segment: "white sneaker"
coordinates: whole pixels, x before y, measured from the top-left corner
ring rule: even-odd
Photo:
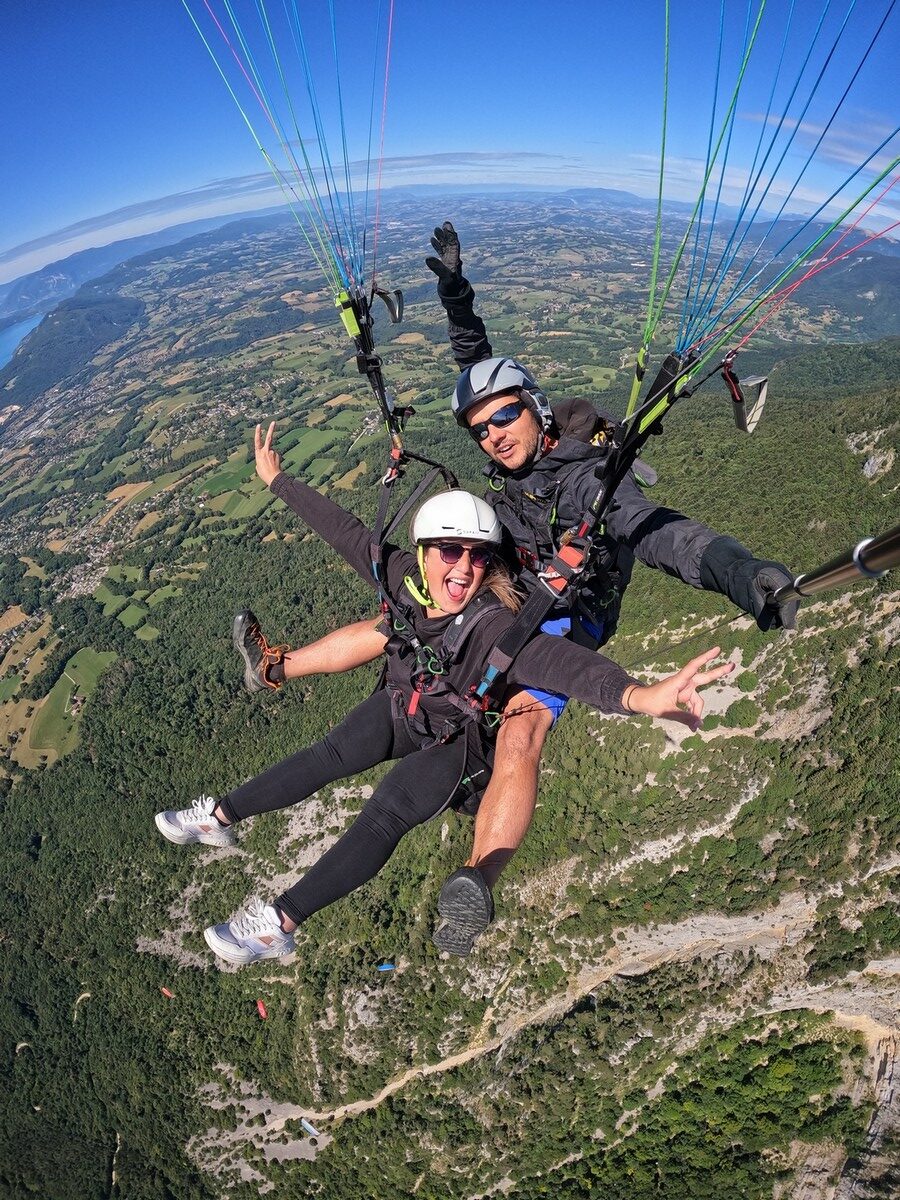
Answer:
[[[198,842],[213,846],[224,847],[236,844],[235,831],[230,827],[222,826],[212,813],[218,802],[216,797],[201,795],[191,808],[178,811],[166,811],[156,814],[155,821],[157,827],[164,837],[177,844],[185,844]]]
[[[215,954],[228,961],[240,965],[246,965],[263,959],[281,957],[291,953],[296,949],[294,934],[285,932],[281,927],[279,912],[270,904],[265,904],[260,898],[254,898],[232,921],[208,927],[204,931],[205,940]]]

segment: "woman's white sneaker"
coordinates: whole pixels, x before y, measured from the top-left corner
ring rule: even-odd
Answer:
[[[212,846],[223,847],[236,845],[235,831],[230,827],[221,825],[213,813],[218,802],[216,797],[201,795],[191,808],[178,811],[166,811],[155,814],[155,824],[164,837],[175,844],[187,844],[197,842]]]
[[[281,957],[292,953],[296,948],[294,934],[285,932],[281,927],[280,915],[273,905],[255,898],[229,922],[208,927],[204,931],[205,940],[216,955],[234,964],[245,965],[269,958]]]

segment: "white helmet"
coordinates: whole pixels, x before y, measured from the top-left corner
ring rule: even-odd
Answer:
[[[518,392],[533,411],[545,433],[550,431],[553,421],[553,415],[549,401],[531,372],[513,358],[493,357],[479,362],[465,369],[459,376],[451,403],[452,412],[459,424],[466,425],[465,415],[469,409],[495,395],[510,392]]]
[[[417,544],[452,538],[476,539],[480,542],[500,544],[502,536],[501,525],[491,506],[471,493],[456,488],[431,497],[420,506],[411,524],[411,538]]]

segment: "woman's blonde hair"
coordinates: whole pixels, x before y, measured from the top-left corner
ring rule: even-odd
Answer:
[[[489,589],[503,605],[514,613],[518,612],[522,605],[523,598],[506,563],[501,559],[495,556],[487,569],[480,590]]]

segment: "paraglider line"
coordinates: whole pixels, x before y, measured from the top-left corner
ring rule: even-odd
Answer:
[[[386,122],[389,78],[394,10],[394,0],[390,0],[388,14],[388,20],[381,122],[378,167],[376,187],[376,207],[373,228],[372,283],[373,288],[376,281],[377,250],[380,219],[382,175],[384,155],[384,145]]]

